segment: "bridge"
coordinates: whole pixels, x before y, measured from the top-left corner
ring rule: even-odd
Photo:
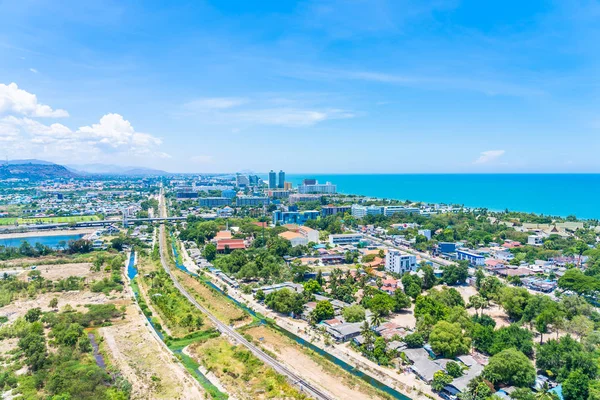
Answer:
[[[57,223],[35,224],[13,226],[0,229],[0,233],[6,233],[14,231],[31,230],[48,230],[62,228],[100,227],[116,224],[121,224],[125,227],[136,222],[156,222],[163,223],[167,221],[183,221],[187,219],[186,217],[157,217],[155,218],[129,218],[106,220],[86,221],[71,223]]]

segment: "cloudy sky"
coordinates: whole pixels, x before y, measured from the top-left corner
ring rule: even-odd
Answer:
[[[22,0],[0,2],[0,158],[36,158],[71,164],[95,162],[152,167],[184,172],[216,172],[285,170],[289,172],[383,172],[600,172],[600,1],[570,1],[348,0],[266,1],[68,1]]]

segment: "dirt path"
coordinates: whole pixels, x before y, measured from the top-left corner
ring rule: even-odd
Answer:
[[[132,399],[203,399],[205,394],[199,383],[189,375],[182,365],[177,361],[149,331],[144,316],[139,313],[136,307],[129,305],[126,312],[126,319],[121,323],[99,329],[107,349],[107,355],[132,385]]]

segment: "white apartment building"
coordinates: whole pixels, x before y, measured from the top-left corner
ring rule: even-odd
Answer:
[[[384,207],[384,215],[387,216],[391,216],[397,213],[419,213],[420,209],[416,207],[394,206],[388,206]]]
[[[355,244],[359,242],[363,239],[363,234],[330,234],[329,237],[329,243],[334,246],[341,245]]]
[[[404,253],[398,250],[394,249],[389,249],[385,258],[385,270],[391,272],[399,274],[403,274],[412,271],[416,271],[417,267],[416,256],[410,254]]]
[[[361,206],[363,205],[354,204],[351,208],[351,213],[353,217],[358,218],[363,218],[368,215],[378,215],[382,214],[382,208],[383,207],[371,205],[373,206]]]
[[[298,186],[298,194],[335,194],[337,191],[337,186],[329,182],[324,183],[326,184],[321,184],[317,183],[313,184],[303,184]]]

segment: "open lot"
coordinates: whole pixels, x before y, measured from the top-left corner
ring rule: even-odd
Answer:
[[[276,355],[276,357],[301,376],[315,383],[339,399],[381,399],[386,397],[381,396],[379,392],[358,378],[352,376],[316,354],[309,355],[310,351],[302,347],[286,337],[265,326],[259,326],[244,330],[255,340],[260,343],[263,347]]]
[[[104,340],[103,345],[105,352],[112,362],[123,374],[132,385],[132,399],[197,399],[204,398],[204,391],[196,380],[192,378],[178,362],[150,332],[145,318],[133,305],[129,305],[126,310],[126,316],[124,320],[112,326],[100,328],[99,332]]]
[[[32,224],[57,223],[85,222],[88,221],[94,221],[99,220],[99,217],[94,215],[95,216],[75,216],[55,217],[51,217],[11,218],[13,217],[0,218],[0,225],[15,225],[17,222],[19,225]]]
[[[238,326],[251,322],[251,317],[222,295],[216,293],[208,287],[189,275],[177,269],[173,269],[179,280],[196,298],[198,302],[209,310],[221,321]]]
[[[92,264],[90,263],[74,263],[70,264],[61,264],[43,265],[36,268],[36,270],[40,271],[43,278],[50,280],[60,280],[71,276],[75,276],[81,278],[86,278],[86,281],[96,280],[101,279],[108,275],[104,272],[95,272],[91,270]],[[26,280],[27,278],[27,273],[31,270],[27,270],[19,275],[19,279]]]
[[[110,298],[102,293],[94,293],[84,290],[80,291],[56,292],[43,293],[34,298],[23,298],[17,299],[10,304],[0,308],[0,316],[5,316],[11,322],[24,315],[30,309],[39,307],[44,312],[53,310],[49,306],[50,300],[55,297],[58,298],[58,308],[61,309],[68,304],[77,310],[78,308],[88,304],[104,304],[110,302],[114,302],[123,299],[123,295],[114,296]]]
[[[217,337],[201,343],[197,342],[188,347],[188,352],[203,365],[209,371],[215,375],[230,395],[238,399],[246,399],[250,400],[259,399],[307,399],[308,397],[290,385],[282,375],[278,375],[274,370],[264,364],[243,347],[233,345],[223,337]]]

